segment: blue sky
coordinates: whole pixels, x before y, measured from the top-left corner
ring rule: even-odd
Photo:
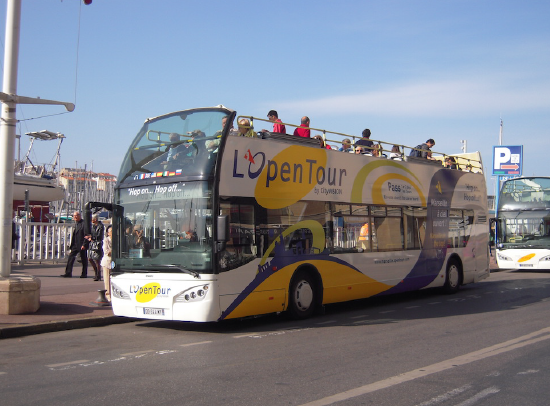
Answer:
[[[93,166],[94,170],[117,174],[125,151],[146,118],[182,109],[222,104],[242,114],[264,118],[268,110],[277,109],[283,122],[298,123],[302,115],[311,117],[311,126],[358,136],[364,128],[371,128],[373,139],[414,146],[432,137],[437,141],[434,150],[447,153],[460,152],[461,140],[467,140],[468,151],[481,151],[487,172],[491,173],[493,146],[498,144],[500,118],[504,120],[503,145],[524,145],[523,175],[549,175],[547,154],[550,148],[550,1],[483,1],[479,0],[429,1],[264,1],[95,0],[87,7],[78,0],[23,0],[18,85],[18,94],[76,103],[75,112],[64,114],[64,107],[18,105],[18,134],[46,129],[66,134],[62,149],[62,166]],[[4,43],[6,0],[0,1],[0,34]],[[48,146],[44,146],[36,159],[50,160]],[[495,184],[488,174],[489,192]]]

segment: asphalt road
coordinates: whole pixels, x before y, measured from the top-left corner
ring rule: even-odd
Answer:
[[[465,286],[458,294],[448,296],[436,291],[425,291],[399,296],[328,306],[324,315],[298,322],[281,316],[208,324],[145,321],[2,340],[0,344],[0,405],[15,405],[190,405],[423,405],[548,405],[550,389],[550,273],[496,272],[483,283]]]

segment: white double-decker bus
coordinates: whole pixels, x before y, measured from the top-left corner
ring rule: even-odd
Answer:
[[[489,276],[487,195],[481,162],[468,156],[454,156],[465,167],[469,163],[473,170],[445,169],[441,161],[407,157],[409,147],[400,146],[396,159],[348,153],[319,147],[317,140],[276,133],[264,133],[259,137],[242,137],[230,129],[237,113],[222,106],[179,111],[147,120],[132,143],[121,167],[114,205],[113,230],[112,307],[116,315],[145,318],[205,322],[287,311],[297,318],[309,317],[325,304],[428,288],[440,287],[452,293],[461,285],[478,281]],[[344,135],[318,130],[331,146],[340,145]],[[379,142],[387,152],[392,145]],[[259,119],[247,116],[253,126]]]
[[[550,177],[521,177],[508,180],[503,183],[499,197],[497,210],[496,256],[498,267],[505,269],[550,269]]]

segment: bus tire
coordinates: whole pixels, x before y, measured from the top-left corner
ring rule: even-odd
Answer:
[[[448,294],[453,294],[459,291],[460,287],[462,283],[462,269],[459,261],[454,258],[450,258],[447,264],[445,283],[443,287],[444,292]]]
[[[309,317],[314,314],[317,304],[316,298],[317,298],[316,286],[313,278],[310,273],[303,271],[297,271],[294,275],[291,281],[289,289],[289,306],[288,310],[293,319],[304,319]]]

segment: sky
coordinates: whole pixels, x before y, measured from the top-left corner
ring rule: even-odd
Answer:
[[[523,145],[523,175],[549,176],[550,117],[550,2],[542,0],[519,1],[447,0],[356,0],[202,1],[180,0],[95,0],[88,6],[77,0],[22,0],[21,30],[17,94],[75,103],[77,109],[67,114],[62,106],[17,105],[22,156],[28,145],[27,132],[45,130],[63,133],[66,137],[61,148],[62,167],[85,167],[117,175],[125,152],[146,119],[174,111],[223,104],[239,114],[264,118],[269,110],[276,109],[284,122],[299,124],[301,116],[309,115],[312,127],[359,136],[364,128],[372,130],[372,139],[414,147],[432,137],[437,142],[433,150],[448,154],[459,153],[465,139],[468,152],[481,151],[489,194],[494,194],[493,147],[498,145],[502,118],[502,145]],[[56,146],[39,144],[34,159],[49,163]],[[0,0],[2,75],[7,0]]]

